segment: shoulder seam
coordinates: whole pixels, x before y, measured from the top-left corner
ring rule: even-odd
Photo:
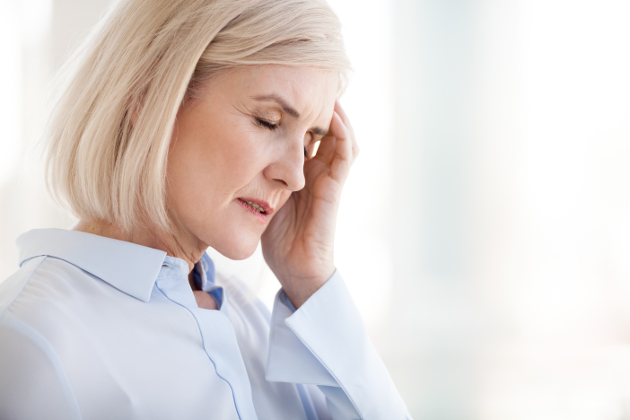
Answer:
[[[49,257],[46,256],[42,256],[40,257],[35,257],[37,258],[41,258],[41,260],[32,270],[27,280],[24,284],[22,288],[4,308],[0,308],[0,314],[1,314],[8,310],[18,297],[19,297],[30,282],[34,274],[45,260]]]

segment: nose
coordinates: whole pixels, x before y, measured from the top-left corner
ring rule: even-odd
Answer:
[[[286,145],[281,152],[280,150],[275,160],[265,168],[264,174],[267,179],[281,183],[287,189],[293,191],[301,190],[305,186],[304,167],[304,153],[303,146],[301,141],[293,141]]]

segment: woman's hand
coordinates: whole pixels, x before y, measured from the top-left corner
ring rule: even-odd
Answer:
[[[273,218],[262,236],[262,247],[264,258],[280,282],[287,296],[297,309],[331,277],[335,270],[334,259],[334,238],[337,213],[342,189],[350,169],[359,151],[351,125],[340,104],[336,101],[328,135],[322,139],[316,155],[305,162],[304,169],[306,183],[303,189],[292,194],[286,203]]]

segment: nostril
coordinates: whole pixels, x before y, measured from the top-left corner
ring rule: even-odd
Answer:
[[[283,184],[283,186],[288,187],[288,183],[282,179],[277,178],[276,181],[277,181]]]

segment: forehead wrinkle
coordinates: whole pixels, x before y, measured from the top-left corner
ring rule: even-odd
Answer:
[[[300,116],[300,113],[288,104],[283,98],[276,94],[270,94],[264,95],[254,96],[252,99],[263,102],[264,101],[273,101],[277,103],[282,108],[284,112],[293,117],[299,120]]]

